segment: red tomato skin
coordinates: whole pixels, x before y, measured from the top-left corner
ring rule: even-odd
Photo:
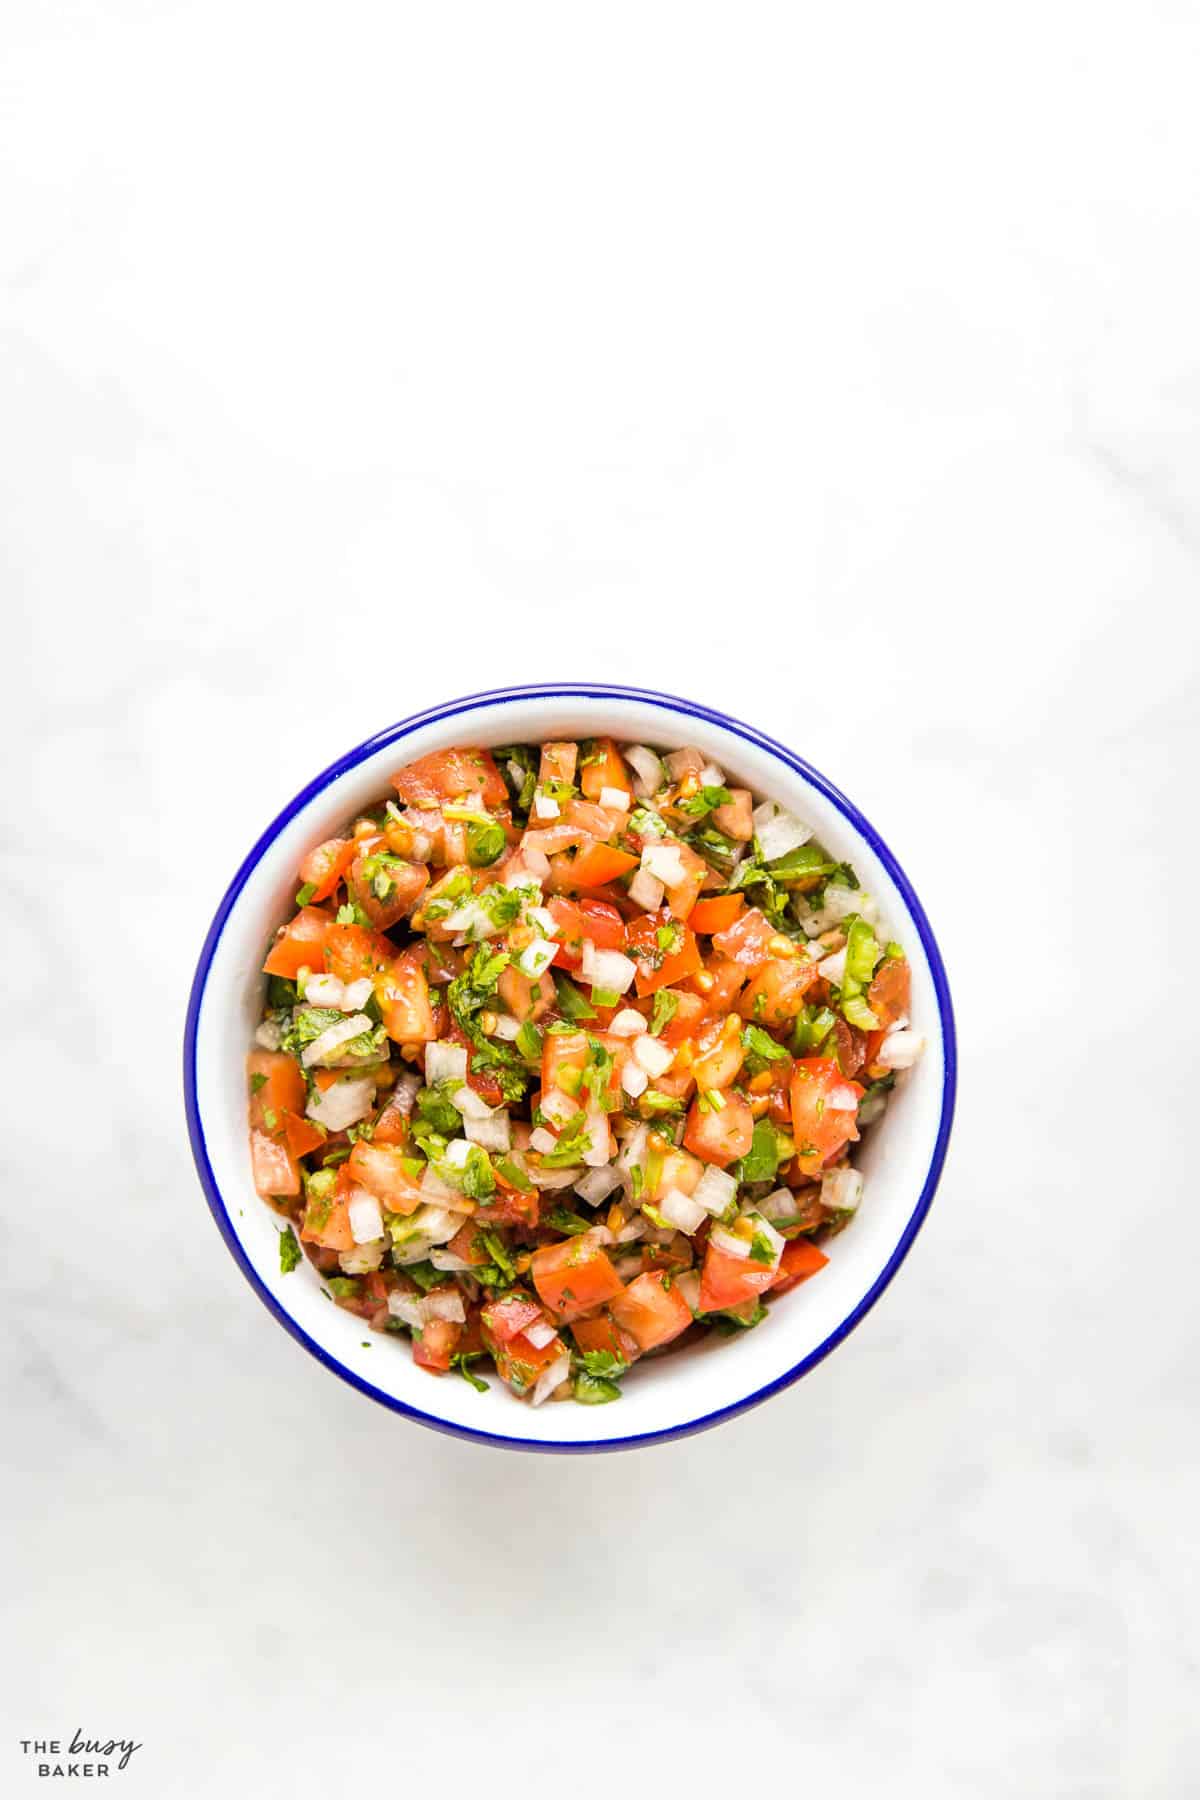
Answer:
[[[602,1305],[622,1292],[622,1283],[603,1248],[571,1237],[562,1243],[543,1246],[533,1253],[531,1272],[535,1288],[546,1307],[564,1322]]]
[[[292,1197],[300,1192],[300,1179],[297,1164],[286,1144],[261,1131],[252,1129],[250,1135],[251,1157],[254,1182],[257,1194],[265,1198],[276,1196]]]
[[[355,857],[357,849],[355,840],[334,838],[326,841],[307,854],[301,864],[299,874],[301,883],[312,886],[311,902],[318,904],[331,896]]]
[[[501,1345],[507,1344],[527,1327],[543,1317],[543,1308],[532,1297],[519,1290],[515,1290],[483,1305],[481,1316],[482,1327],[488,1344]]]
[[[776,1272],[750,1260],[731,1255],[710,1242],[706,1249],[701,1275],[699,1306],[701,1312],[723,1311],[754,1298],[772,1286]]]
[[[398,956],[376,981],[376,993],[387,1035],[399,1044],[431,1042],[437,1033],[421,949],[415,945]]]
[[[508,789],[488,749],[457,747],[432,753],[409,765],[391,778],[402,801],[417,808],[431,808],[464,795],[479,799],[489,808],[506,806],[508,798]]]
[[[711,934],[727,930],[740,915],[745,906],[745,900],[742,894],[736,893],[697,901],[689,917],[689,922],[694,931]]]
[[[798,1060],[793,1066],[790,1082],[790,1102],[793,1133],[797,1146],[796,1164],[804,1174],[813,1175],[847,1143],[858,1140],[857,1103],[865,1091],[858,1083],[847,1080],[834,1058],[817,1057]],[[853,1095],[853,1107],[830,1105],[830,1098],[844,1091]]]
[[[784,1246],[779,1267],[771,1284],[772,1293],[782,1295],[812,1277],[828,1264],[829,1259],[816,1245],[806,1238],[800,1237],[791,1241]]]
[[[713,949],[753,974],[768,958],[768,943],[776,934],[774,928],[759,908],[750,908],[729,927],[713,935]]]
[[[441,1374],[448,1371],[462,1335],[463,1327],[460,1323],[448,1320],[434,1319],[425,1324],[420,1335],[413,1340],[413,1360],[416,1365],[432,1373]]]
[[[752,1142],[754,1118],[749,1103],[740,1095],[731,1090],[722,1094],[726,1104],[717,1112],[702,1106],[698,1096],[690,1110],[683,1140],[684,1147],[704,1160],[723,1168],[747,1153]]]
[[[878,1028],[884,1030],[909,1012],[911,1004],[911,969],[906,959],[885,958],[868,987],[867,1003],[876,1019]]]
[[[666,911],[653,914],[642,914],[626,926],[626,951],[637,963],[636,990],[639,996],[649,995],[666,986],[672,986],[698,972],[702,963],[695,935],[686,924],[674,920]],[[662,955],[657,939],[658,930],[668,928],[675,933],[673,948]]]
[[[689,1328],[693,1322],[691,1310],[683,1296],[662,1272],[639,1274],[609,1306],[610,1317],[634,1338],[643,1353],[669,1342]]]
[[[331,915],[318,907],[306,906],[279,932],[263,965],[264,972],[294,980],[301,967],[320,969],[327,934],[333,923]]]

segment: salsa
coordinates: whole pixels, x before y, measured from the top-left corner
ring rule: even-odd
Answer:
[[[924,1044],[909,1024],[910,966],[851,867],[826,851],[800,817],[740,786],[695,746],[666,751],[606,739],[439,750],[398,771],[391,796],[303,858],[294,908],[266,951],[264,1012],[247,1063],[251,1163],[257,1192],[281,1215],[281,1270],[309,1259],[333,1300],[380,1333],[409,1338],[415,1363],[436,1376],[455,1370],[480,1389],[489,1366],[520,1399],[611,1403],[634,1363],[704,1334],[736,1335],[758,1325],[775,1299],[821,1273],[827,1241],[853,1218],[864,1192],[852,1151]]]

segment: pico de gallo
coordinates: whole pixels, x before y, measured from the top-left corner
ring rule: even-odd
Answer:
[[[409,1337],[415,1363],[436,1376],[455,1370],[483,1391],[490,1367],[518,1398],[613,1402],[634,1363],[700,1337],[755,1328],[771,1303],[827,1266],[826,1242],[853,1218],[864,1189],[851,1153],[924,1043],[909,1023],[910,967],[851,868],[825,849],[800,817],[744,788],[695,746],[668,751],[604,739],[438,750],[398,771],[391,795],[304,856],[294,910],[267,948],[264,1014],[247,1061],[251,1161],[256,1190],[280,1215],[280,1269],[311,1262],[331,1299],[378,1333]]]

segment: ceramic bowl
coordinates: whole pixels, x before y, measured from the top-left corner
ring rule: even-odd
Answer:
[[[565,682],[478,694],[438,705],[380,732],[315,777],[261,834],[224,895],[200,953],[186,1023],[184,1073],[187,1119],[197,1170],[215,1221],[249,1284],[280,1325],[345,1383],[408,1419],[482,1444],[548,1452],[609,1450],[649,1444],[708,1428],[778,1393],[814,1368],[861,1320],[897,1273],[930,1206],[945,1156],[956,1090],[954,1026],[945,970],[925,913],[894,856],[862,814],[804,759],[755,728],[695,702],[632,688]],[[885,1117],[867,1133],[855,1160],[866,1175],[864,1201],[852,1225],[829,1244],[829,1267],[773,1306],[766,1321],[740,1338],[703,1341],[636,1370],[619,1402],[599,1407],[551,1402],[536,1409],[511,1397],[494,1376],[485,1396],[454,1375],[436,1379],[413,1365],[408,1345],[365,1330],[361,1320],[332,1304],[307,1261],[287,1275],[280,1273],[277,1218],[253,1192],[248,1154],[244,1061],[261,1008],[263,949],[291,904],[302,854],[388,792],[391,772],[422,754],[457,743],[493,744],[602,735],[670,747],[695,743],[736,780],[801,815],[836,857],[849,860],[912,961],[912,1024],[927,1038],[925,1056],[899,1084]]]

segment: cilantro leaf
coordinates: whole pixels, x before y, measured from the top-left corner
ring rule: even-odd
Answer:
[[[279,1264],[281,1273],[286,1274],[294,1270],[302,1259],[303,1253],[298,1239],[293,1228],[289,1225],[279,1235]]]

